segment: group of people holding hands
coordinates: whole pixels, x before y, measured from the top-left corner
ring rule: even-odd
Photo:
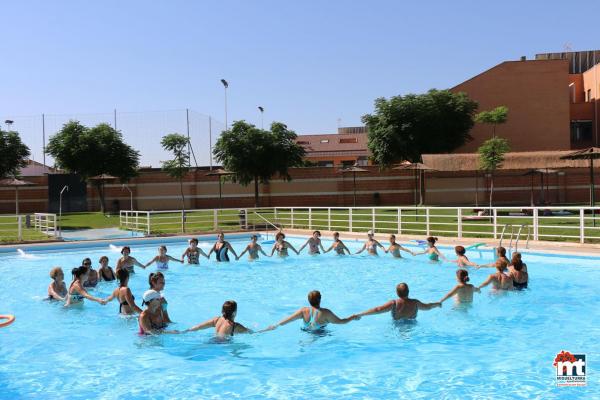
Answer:
[[[229,242],[225,241],[223,233],[219,233],[217,241],[207,254],[198,245],[198,240],[193,238],[179,260],[168,255],[166,246],[160,246],[157,255],[144,265],[130,255],[131,249],[127,246],[123,247],[114,271],[108,264],[108,256],[100,257],[98,270],[93,270],[90,258],[82,260],[82,265],[72,270],[72,281],[67,289],[64,279],[64,273],[59,266],[50,271],[51,282],[48,288],[48,299],[65,301],[65,307],[80,304],[87,299],[104,305],[113,300],[119,301],[119,313],[125,315],[139,314],[139,330],[140,334],[179,333],[214,328],[217,336],[231,336],[237,333],[246,333],[252,331],[235,321],[237,313],[237,302],[229,300],[224,303],[220,315],[183,331],[170,331],[165,329],[171,321],[168,312],[168,303],[161,293],[165,286],[165,275],[159,270],[168,270],[170,261],[183,263],[187,259],[188,264],[199,264],[200,256],[208,258],[215,252],[217,261],[224,262],[229,261],[229,251],[238,259],[247,253],[250,260],[259,259],[259,253],[268,256],[257,242],[257,235],[252,235],[251,241],[238,256]],[[395,235],[390,235],[388,249],[375,239],[373,233],[369,230],[367,240],[356,254],[366,251],[371,255],[377,255],[378,248],[398,259],[401,251],[414,255],[426,254],[432,262],[438,262],[440,258],[457,264],[459,268],[456,272],[457,285],[437,302],[425,303],[408,297],[409,289],[407,283],[399,283],[396,288],[397,298],[378,306],[342,319],[329,309],[321,307],[321,293],[313,290],[308,295],[309,306],[301,308],[275,325],[265,328],[261,332],[273,330],[292,321],[302,319],[305,330],[318,330],[329,324],[344,324],[368,315],[391,312],[393,320],[414,320],[418,311],[440,307],[445,300],[454,297],[457,303],[469,303],[473,301],[473,294],[482,288],[491,284],[495,290],[522,290],[528,287],[527,265],[522,262],[520,253],[514,252],[510,261],[506,256],[506,249],[500,247],[496,249],[497,260],[493,263],[480,265],[470,261],[463,246],[455,246],[456,260],[449,260],[436,248],[437,237],[427,237],[427,247],[422,251],[414,252],[396,243]],[[321,242],[319,230],[315,232],[297,251],[286,239],[282,231],[277,234],[270,256],[276,253],[281,257],[287,256],[289,249],[299,254],[307,246],[311,255],[333,251],[339,255],[352,253],[339,238],[339,233],[334,233],[332,243],[326,251]],[[154,263],[158,271],[150,274],[148,278],[148,290],[143,294],[142,305],[145,309],[138,306],[128,284],[131,274],[135,273],[135,266],[145,268]],[[497,270],[477,287],[469,283],[469,274],[465,267],[492,267]],[[90,294],[87,289],[94,287],[101,281],[111,281],[118,280],[118,286],[107,298],[99,298]]]

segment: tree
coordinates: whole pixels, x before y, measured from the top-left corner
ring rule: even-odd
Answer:
[[[20,169],[27,165],[27,160],[30,155],[30,149],[22,141],[17,131],[2,131],[0,128],[0,178],[4,178],[11,177],[15,178],[19,175]]]
[[[499,137],[494,137],[486,141],[478,148],[479,158],[479,169],[486,171],[490,174],[490,185],[489,206],[492,207],[492,201],[494,185],[493,186],[494,171],[502,165],[506,153],[510,151],[510,147],[508,142],[506,139]]]
[[[189,165],[190,155],[188,149],[189,141],[186,136],[176,133],[166,135],[162,138],[161,143],[163,149],[172,153],[174,158],[170,160],[162,162],[162,169],[170,176],[178,180],[180,185],[180,191],[182,207],[182,213],[185,213],[185,199],[183,189],[183,179],[189,170],[188,163]],[[182,219],[183,228],[185,228],[184,219]]]
[[[46,153],[52,156],[55,160],[56,166],[72,173],[80,175],[82,179],[86,181],[95,176],[102,175],[109,175],[118,178],[121,182],[125,182],[137,175],[137,171],[139,163],[139,152],[124,142],[121,133],[105,123],[89,128],[76,121],[68,121],[61,130],[51,137],[46,148]],[[105,201],[103,180],[99,179],[94,182],[99,194],[101,211],[105,212]]]
[[[508,107],[504,106],[499,106],[489,111],[483,111],[475,115],[474,121],[480,123],[492,125],[492,130],[493,134],[492,137],[496,136],[496,126],[506,122],[508,117]]]
[[[255,207],[259,207],[258,186],[259,182],[267,183],[273,175],[278,174],[286,180],[292,180],[287,170],[291,167],[302,166],[305,150],[294,141],[298,137],[293,131],[289,130],[285,124],[277,122],[272,123],[270,131],[259,129],[244,121],[236,121],[230,129],[223,132],[217,142],[213,151],[216,160],[222,164],[226,169],[234,173],[232,179],[245,186],[254,181]]]
[[[406,160],[413,162],[420,162],[422,153],[442,153],[451,152],[473,138],[468,134],[473,125],[473,115],[478,105],[464,93],[453,93],[447,90],[437,90],[433,89],[424,94],[409,94],[405,96],[394,96],[389,99],[379,98],[375,100],[375,113],[362,116],[362,120],[368,128],[368,147],[372,154],[372,159],[383,168],[390,166],[394,162]]]

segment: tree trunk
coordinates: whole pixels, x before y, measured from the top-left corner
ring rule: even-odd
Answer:
[[[258,176],[255,176],[254,181],[255,202],[254,207],[257,208],[259,207],[259,191]]]
[[[182,209],[182,232],[185,232],[185,199],[183,189],[183,184],[182,179],[179,180],[180,186],[180,192],[182,204],[181,207],[182,205],[181,211]]]
[[[491,173],[490,176],[490,190],[489,203],[490,209],[492,206],[493,195],[494,185],[494,180],[493,173]],[[490,210],[490,214],[492,212],[491,208]]]

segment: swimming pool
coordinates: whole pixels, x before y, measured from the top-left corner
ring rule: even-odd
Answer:
[[[10,327],[0,329],[0,398],[50,398],[59,396],[74,399],[249,397],[254,398],[490,398],[600,398],[600,382],[595,366],[600,355],[599,259],[525,255],[531,278],[530,290],[493,296],[486,287],[469,309],[455,309],[450,299],[442,308],[418,313],[418,323],[394,325],[388,313],[364,318],[347,324],[330,326],[322,336],[301,331],[299,322],[293,322],[275,331],[257,335],[236,335],[231,342],[215,344],[211,330],[185,334],[144,337],[137,336],[137,321],[119,317],[117,301],[104,306],[89,301],[81,308],[64,309],[60,304],[44,302],[50,266],[61,265],[66,273],[88,255],[95,263],[100,255],[108,255],[113,266],[119,250],[106,244],[101,247],[37,252],[0,254],[0,313],[14,313],[18,319]],[[455,285],[455,266],[429,264],[423,256],[398,260],[385,256],[377,258],[368,256],[336,257],[330,254],[313,257],[304,254],[300,257],[220,264],[203,260],[199,267],[172,263],[167,275],[165,292],[175,329],[184,329],[218,314],[223,301],[234,298],[238,303],[238,322],[257,330],[276,322],[307,303],[306,296],[309,290],[319,289],[323,296],[322,305],[345,317],[395,298],[395,283],[408,282],[411,296],[426,302],[437,301]],[[586,354],[589,365],[587,387],[556,387],[553,359],[560,350]],[[148,271],[139,270],[129,283],[138,303],[147,287]],[[134,245],[132,255],[144,263],[156,254],[156,244]],[[167,241],[170,255],[180,256],[186,245],[185,240]],[[471,283],[480,284],[492,269],[470,270]],[[106,297],[116,285],[103,282],[92,294]],[[233,240],[235,250],[241,250],[247,241]],[[358,249],[360,242],[347,241],[349,248]],[[483,252],[483,258],[491,262],[491,253]],[[479,261],[477,251],[468,255]],[[291,238],[295,246],[302,240]]]

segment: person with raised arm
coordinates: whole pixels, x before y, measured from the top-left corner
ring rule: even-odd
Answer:
[[[444,261],[448,261],[447,259],[439,250],[435,245],[439,238],[430,236],[426,239],[428,247],[422,252],[414,253],[415,256],[423,254],[427,254],[430,261],[433,262],[438,262],[441,257]]]
[[[528,288],[528,284],[529,278],[526,265],[522,261],[521,257],[521,253],[515,252],[512,256],[511,265],[508,266],[509,274],[513,281],[513,288],[516,290],[522,290]]]
[[[141,313],[142,309],[137,306],[135,302],[135,298],[132,293],[128,285],[130,274],[126,269],[121,269],[117,272],[117,276],[119,283],[119,287],[115,289],[112,293],[105,301],[109,302],[116,298],[119,302],[119,314],[126,315],[131,315],[137,313]]]
[[[145,264],[145,268],[156,262],[157,270],[169,270],[169,261],[173,261],[183,263],[183,261],[175,258],[167,254],[167,246],[161,245],[158,249],[158,254],[152,260]]]
[[[456,276],[458,284],[451,290],[441,299],[439,303],[442,303],[449,298],[454,296],[457,303],[471,303],[473,300],[473,292],[480,292],[480,289],[471,284],[468,283],[469,280],[468,271],[464,269],[460,269],[456,271]]]
[[[424,303],[417,299],[413,299],[409,298],[409,286],[405,283],[401,283],[396,286],[397,299],[390,300],[382,305],[378,306],[357,314],[358,317],[370,315],[379,314],[390,311],[393,319],[394,320],[412,320],[416,319],[419,310],[429,310],[437,307],[441,307],[441,303]]]
[[[106,256],[101,256],[99,260],[100,267],[98,268],[99,281],[114,281],[116,278],[115,272],[113,270],[108,264],[109,264],[109,258]]]
[[[193,238],[188,241],[189,245],[184,252],[181,257],[182,263],[187,256],[187,263],[193,265],[198,265],[200,260],[200,254],[208,259],[208,255],[200,248],[198,246],[199,242],[197,238]]]
[[[472,266],[474,267],[478,267],[480,266],[476,263],[470,261],[466,255],[466,249],[462,246],[458,245],[460,246],[455,246],[455,252],[457,256],[457,260],[452,260],[449,262],[456,263],[459,268],[462,267]]]
[[[146,305],[146,309],[141,312],[138,319],[139,329],[139,335],[153,335],[165,333],[172,334],[181,333],[176,330],[166,331],[167,323],[160,321],[161,315],[160,311],[161,307],[161,294],[154,290],[147,290],[143,296],[143,305]]]
[[[299,254],[306,246],[309,246],[309,255],[315,255],[320,254],[320,250],[325,252],[320,238],[321,234],[319,230],[315,230],[310,238],[302,245],[298,251]]]
[[[237,256],[236,260],[239,260],[244,254],[248,253],[248,258],[250,261],[259,259],[259,252],[263,254],[264,256],[269,257],[263,250],[261,245],[257,243],[258,237],[257,235],[251,235],[251,241],[246,247],[242,253],[238,256]]]
[[[53,267],[49,274],[52,280],[52,281],[48,287],[48,300],[57,300],[64,301],[68,291],[67,290],[66,285],[64,281],[64,274],[62,268],[58,267]]]
[[[141,263],[136,259],[130,255],[132,249],[128,246],[124,246],[121,250],[122,257],[117,261],[116,270],[117,271],[122,268],[125,268],[130,274],[135,272],[134,266],[138,266],[145,269],[147,267]]]
[[[389,238],[390,245],[387,250],[384,251],[387,253],[391,253],[394,258],[402,258],[400,251],[403,251],[408,253],[414,256],[414,253],[410,250],[405,248],[396,242],[396,236],[392,233]]]
[[[350,251],[346,246],[339,238],[339,232],[334,232],[333,235],[333,242],[330,247],[326,250],[325,249],[324,253],[327,253],[333,249],[336,254],[337,255],[345,255],[346,251],[348,255],[352,255]]]
[[[162,293],[165,287],[166,282],[163,273],[159,271],[151,273],[148,278],[149,288],[158,292],[161,294],[161,307],[158,311],[159,316],[157,318],[157,322],[167,324],[172,322],[168,313],[168,303]]]
[[[314,290],[308,293],[308,301],[311,307],[303,307],[298,310],[275,325],[272,325],[265,329],[265,331],[273,330],[296,320],[302,319],[303,323],[303,329],[309,331],[317,331],[323,329],[328,323],[337,324],[345,324],[359,318],[355,315],[345,318],[340,318],[329,309],[321,307],[321,292]]]
[[[214,251],[216,255],[216,260],[219,262],[229,262],[228,250],[229,252],[230,250],[237,259],[237,254],[229,242],[225,241],[225,237],[223,232],[219,232],[217,236],[217,240],[207,255],[208,259]]]
[[[278,256],[284,258],[288,256],[288,249],[290,249],[299,255],[299,253],[289,242],[285,240],[285,234],[281,231],[276,234],[275,238],[275,242],[271,252],[271,257],[276,251]]]
[[[367,240],[363,245],[361,249],[357,252],[354,254],[359,254],[363,252],[365,250],[367,250],[368,254],[371,255],[376,256],[378,255],[377,251],[377,247],[381,248],[384,252],[386,251],[384,246],[379,243],[375,238],[374,240],[374,234],[372,230],[367,231]]]
[[[216,336],[220,338],[224,338],[231,337],[235,334],[254,333],[240,323],[234,322],[237,314],[237,302],[230,300],[224,303],[222,307],[221,315],[210,319],[184,331],[187,332],[197,331],[214,327]]]
[[[478,287],[480,289],[492,283],[494,290],[513,290],[513,281],[512,277],[504,272],[507,270],[507,263],[503,258],[498,258],[495,263],[496,273],[490,274],[486,280]]]
[[[73,280],[69,287],[67,296],[66,297],[65,308],[75,304],[82,304],[84,299],[86,299],[97,302],[104,305],[108,302],[104,299],[101,299],[93,296],[88,293],[84,288],[83,283],[87,280],[88,276],[88,268],[84,266],[73,268],[72,272]]]
[[[477,268],[496,268],[496,262],[497,260],[501,260],[505,263],[506,267],[503,272],[507,272],[507,268],[510,263],[510,261],[506,256],[506,250],[504,247],[500,246],[501,247],[497,247],[495,253],[496,257],[496,261],[491,263],[479,265],[478,264]]]

